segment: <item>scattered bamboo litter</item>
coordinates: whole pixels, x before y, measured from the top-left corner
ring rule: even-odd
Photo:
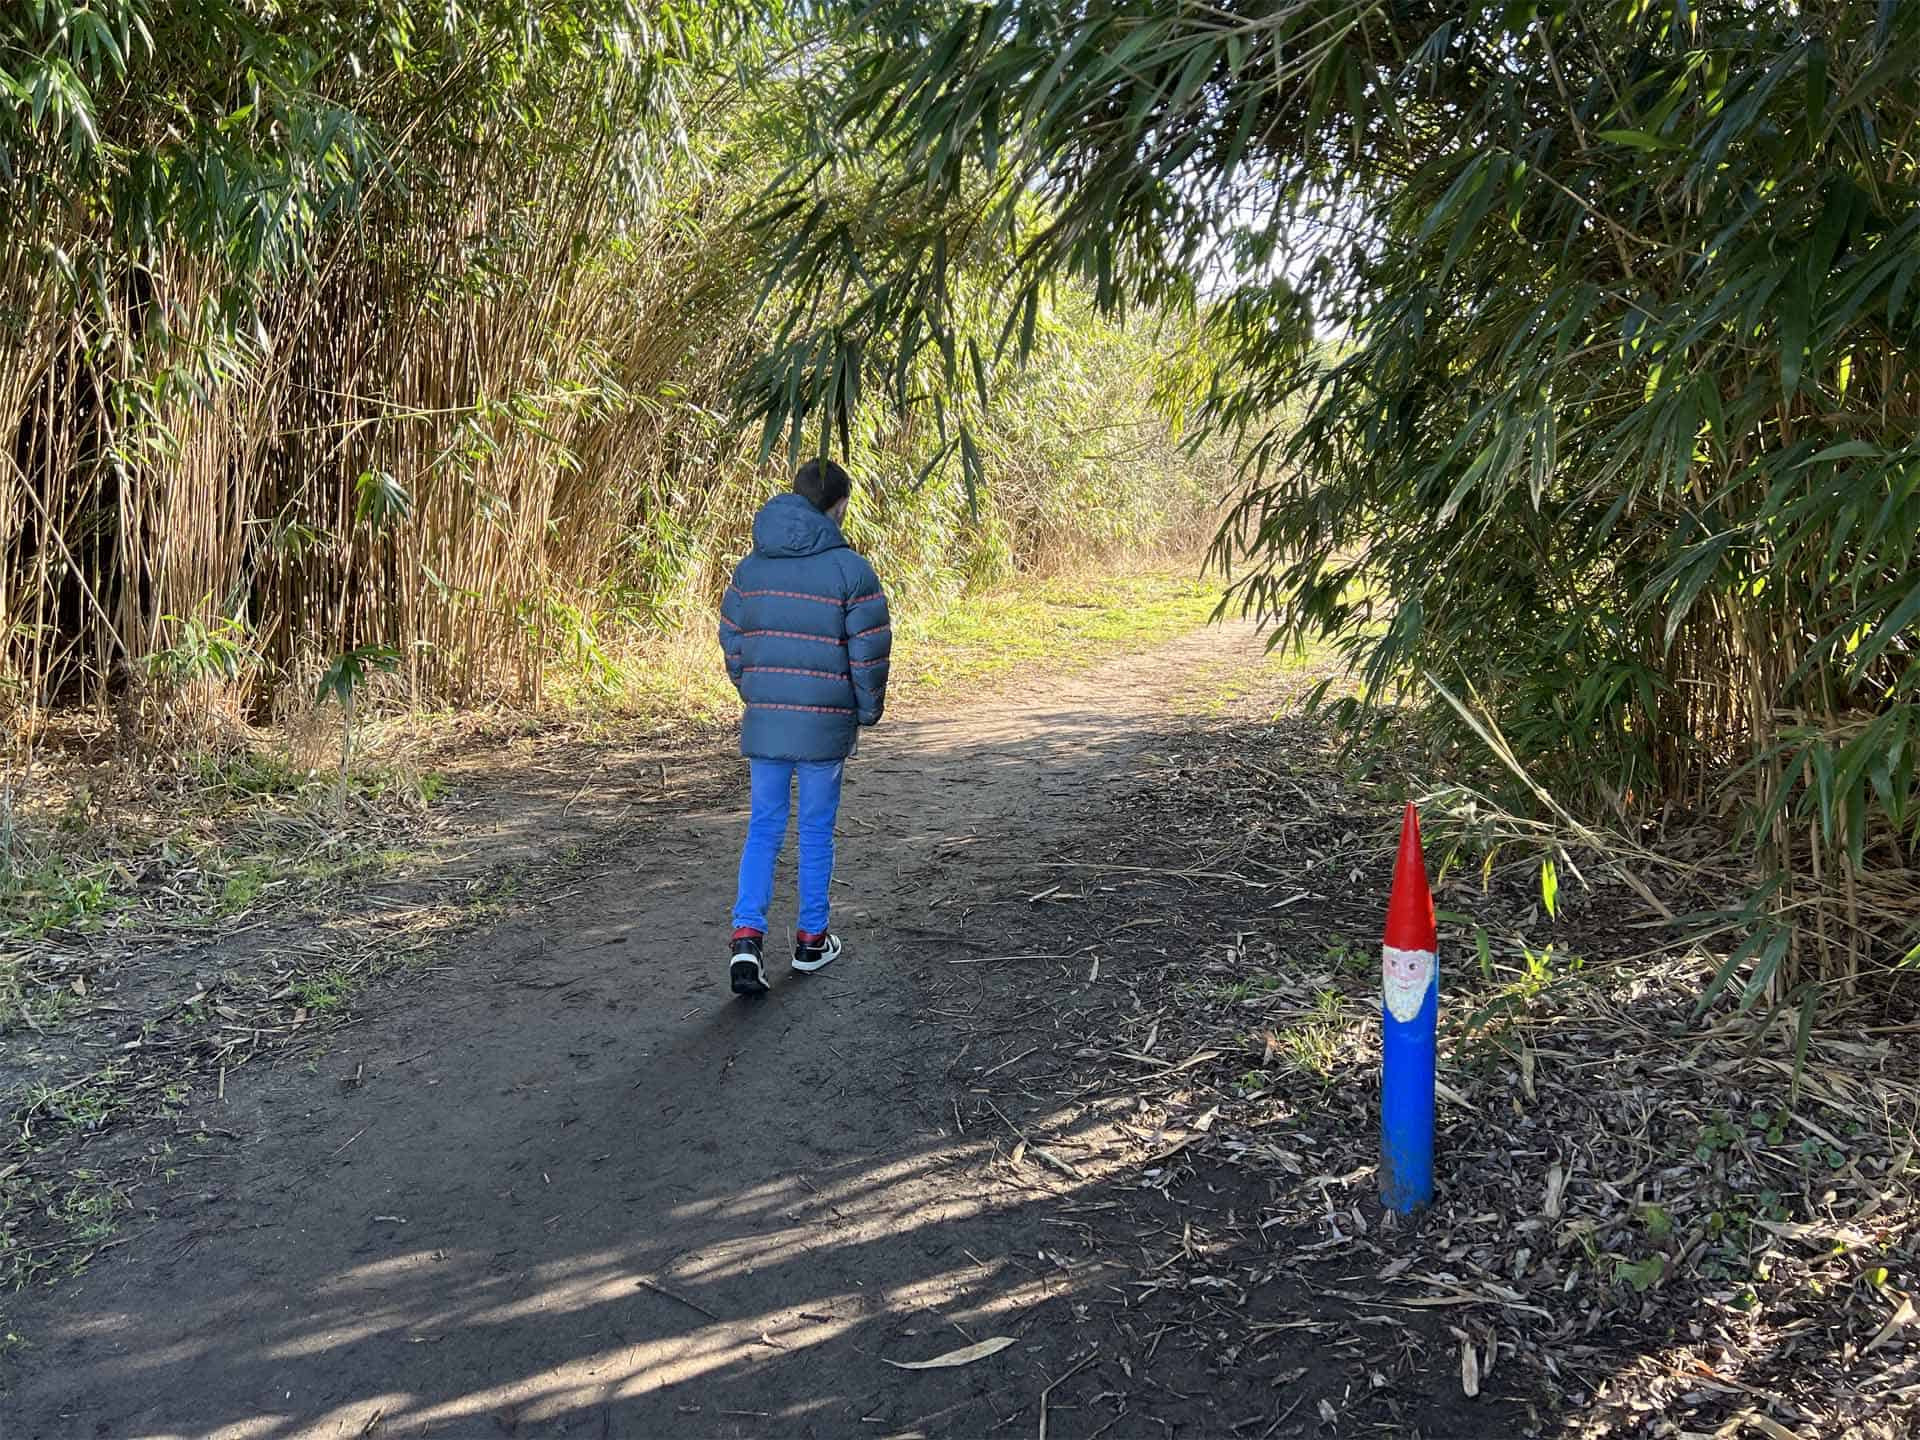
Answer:
[[[1647,1416],[1671,1415],[1672,1435],[1904,1436],[1920,1402],[1911,1290],[1920,1290],[1911,1126],[1920,1115],[1920,1066],[1891,1036],[1910,1028],[1843,1012],[1816,1028],[1796,1102],[1790,1037],[1717,1016],[1687,1025],[1705,962],[1673,946],[1648,948],[1645,898],[1605,864],[1591,865],[1575,912],[1543,917],[1526,858],[1448,880],[1441,905],[1470,912],[1495,940],[1492,974],[1479,975],[1471,932],[1446,935],[1445,1188],[1437,1208],[1413,1229],[1387,1227],[1372,1197],[1373,1006],[1377,1006],[1377,899],[1360,883],[1388,854],[1392,835],[1359,816],[1388,811],[1341,781],[1310,727],[1262,719],[1179,734],[1113,809],[1125,825],[1088,824],[1078,851],[1034,868],[1080,876],[1072,902],[1033,906],[1034,883],[978,911],[993,930],[1053,956],[1065,931],[1105,935],[1097,968],[973,971],[978,983],[1017,987],[1031,1007],[1054,1009],[1056,1069],[1019,1046],[1021,1065],[974,1074],[975,1101],[1032,1152],[1053,1135],[1036,1117],[1095,1105],[1132,1162],[1102,1161],[1108,1185],[1073,1189],[1079,1213],[1153,1234],[1128,1304],[1172,1319],[1159,1335],[1205,1326],[1229,1351],[1298,1333],[1358,1337],[1340,1353],[1350,1401],[1317,1401],[1323,1421],[1389,1423],[1395,1375],[1447,1363],[1461,1402],[1525,1393],[1586,1436],[1641,1435]],[[1372,1284],[1322,1284],[1329,1313],[1301,1320],[1259,1311],[1251,1297],[1317,1274],[1348,1275],[1370,1263]],[[1668,910],[1695,910],[1703,867],[1643,867]],[[1201,1177],[1231,1218],[1164,1227]],[[1517,945],[1554,939],[1554,960],[1529,977]],[[1085,988],[1069,1011],[1029,976]],[[1251,885],[1280,893],[1281,908],[1247,905]],[[1268,1196],[1254,1213],[1238,1212],[1235,1194]],[[1159,1336],[1126,1364],[1150,1369]]]

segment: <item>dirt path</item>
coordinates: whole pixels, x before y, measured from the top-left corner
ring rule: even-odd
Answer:
[[[969,933],[969,906],[1059,847],[1150,740],[1152,716],[1259,653],[1247,632],[1208,631],[1062,682],[882,728],[849,775],[836,923],[851,937],[848,958],[816,979],[781,974],[768,1002],[742,1005],[726,994],[714,938],[728,906],[740,815],[734,804],[684,814],[541,913],[505,921],[441,977],[390,994],[331,1050],[317,1078],[287,1066],[228,1089],[225,1120],[238,1146],[86,1275],[12,1312],[32,1348],[17,1357],[0,1433],[13,1437],[176,1435],[546,1434],[740,1436],[987,1432],[1019,1415],[1027,1432],[1102,1287],[1100,1265],[1063,1259],[1055,1203],[1070,1184],[982,1182],[1009,1133],[965,1121],[952,1077],[975,1026],[1019,1027],[1020,1016],[941,1012],[955,961],[993,957],[994,935]],[[925,1374],[892,1367],[1003,1333],[1019,1346],[972,1367]],[[1041,1433],[1090,1436],[1111,1412],[1066,1405]],[[1136,1411],[1111,1434],[1169,1434],[1168,1422]],[[1180,1396],[1188,1433],[1211,1433],[1205,1402]]]

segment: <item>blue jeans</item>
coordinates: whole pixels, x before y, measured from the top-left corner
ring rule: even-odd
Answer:
[[[798,930],[808,935],[822,935],[829,929],[830,907],[829,890],[834,862],[834,833],[844,770],[843,761],[803,762],[752,759],[751,767],[751,814],[740,863],[733,927],[765,933],[776,865],[785,840],[796,773],[798,780]]]

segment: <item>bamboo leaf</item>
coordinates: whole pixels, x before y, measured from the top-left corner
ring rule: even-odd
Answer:
[[[1802,267],[1795,266],[1795,279],[1788,285],[1779,324],[1779,356],[1782,394],[1789,402],[1798,391],[1807,345],[1813,300],[1811,283],[1802,272]]]
[[[1653,153],[1683,150],[1687,147],[1677,142],[1645,131],[1626,129],[1607,129],[1595,132],[1598,138],[1614,144],[1625,145],[1646,153]]]
[[[906,1370],[928,1370],[954,1368],[969,1365],[1002,1352],[1016,1343],[1014,1337],[995,1337],[951,1351],[928,1360],[906,1362],[890,1360],[884,1362],[895,1368]]]

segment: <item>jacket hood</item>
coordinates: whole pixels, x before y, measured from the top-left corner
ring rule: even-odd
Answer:
[[[798,493],[787,493],[775,497],[760,509],[754,520],[752,534],[756,553],[769,557],[794,557],[815,555],[847,546],[838,524]]]

